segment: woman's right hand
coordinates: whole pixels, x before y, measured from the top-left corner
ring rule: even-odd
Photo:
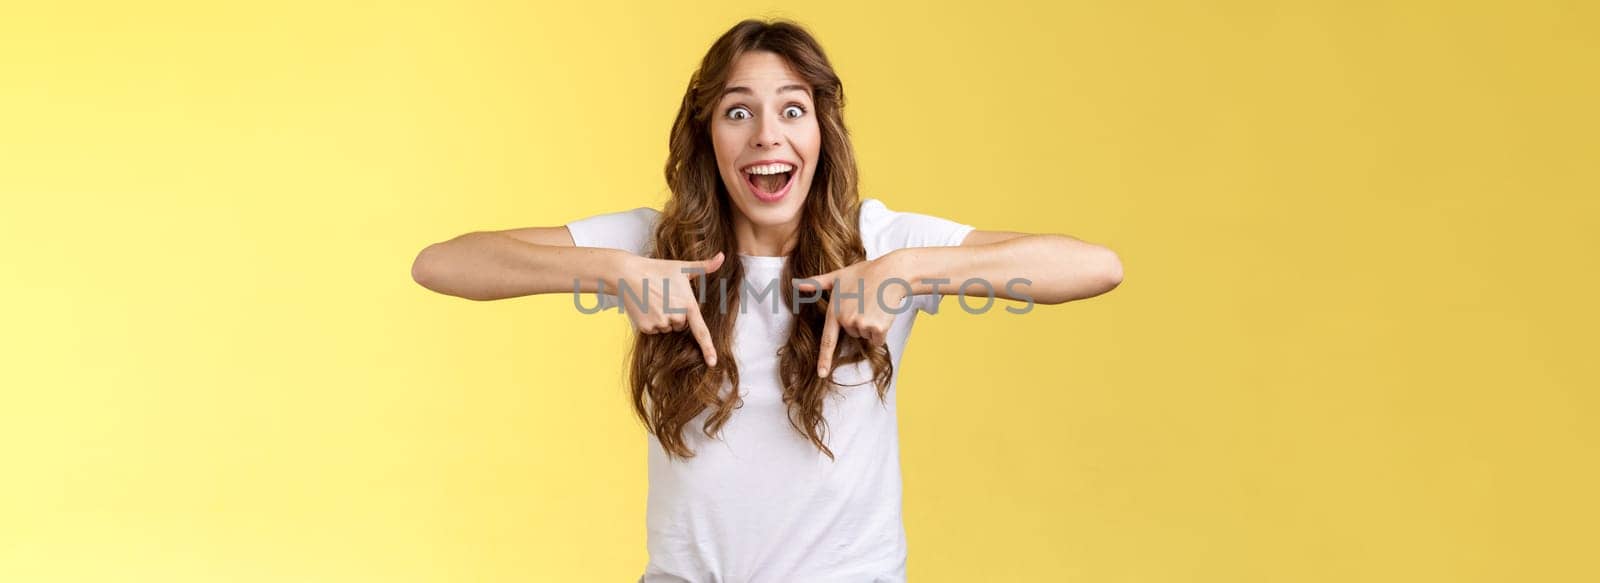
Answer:
[[[619,279],[619,283],[626,282],[632,294],[616,289],[619,300],[636,330],[644,334],[660,334],[689,331],[699,345],[708,366],[716,367],[717,354],[709,331],[701,314],[691,277],[702,273],[708,274],[716,271],[724,261],[724,254],[720,252],[710,259],[697,261],[666,260],[643,257],[632,257],[626,269],[627,275]],[[637,295],[640,301],[636,302],[632,296]]]

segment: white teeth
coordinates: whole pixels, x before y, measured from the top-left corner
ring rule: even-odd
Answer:
[[[769,175],[793,171],[794,167],[792,165],[784,163],[769,164],[754,166],[745,169],[745,172],[750,174]]]

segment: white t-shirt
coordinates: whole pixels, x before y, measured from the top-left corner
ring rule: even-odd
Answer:
[[[846,386],[826,403],[827,441],[837,460],[830,460],[790,425],[782,394],[776,353],[787,339],[793,316],[775,290],[757,303],[754,293],[741,297],[747,305],[737,316],[732,350],[741,375],[743,406],[735,411],[715,440],[699,431],[708,411],[686,424],[683,437],[697,456],[683,461],[669,461],[656,438],[650,437],[647,542],[649,561],[640,583],[881,583],[905,581],[907,550],[903,522],[895,391],[901,358],[917,312],[937,313],[943,295],[913,295],[913,308],[900,313],[886,336],[895,370],[885,401],[879,401],[868,361],[836,367],[834,380]],[[891,210],[874,198],[862,202],[859,225],[868,260],[900,248],[959,245],[973,227],[935,216]],[[566,224],[577,246],[613,248],[647,256],[659,210],[644,208],[592,216]],[[786,257],[740,256],[750,287],[759,291],[781,275]],[[615,307],[616,296],[603,293],[602,306]],[[872,302],[876,291],[868,289],[865,299]]]

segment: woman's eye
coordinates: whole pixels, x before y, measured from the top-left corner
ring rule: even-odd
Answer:
[[[750,118],[752,115],[748,110],[742,107],[735,107],[728,110],[725,115],[728,119],[735,120],[741,120]]]
[[[798,118],[805,115],[805,109],[799,106],[789,106],[783,110],[784,117],[791,118]]]

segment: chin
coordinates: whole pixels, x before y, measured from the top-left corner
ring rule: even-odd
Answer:
[[[761,209],[748,214],[748,218],[753,225],[760,227],[778,227],[791,224],[798,220],[800,215],[798,207],[792,211],[780,209]]]

